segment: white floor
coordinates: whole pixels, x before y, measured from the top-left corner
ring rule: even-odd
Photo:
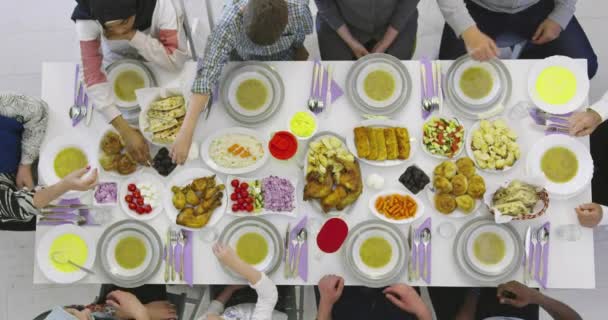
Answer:
[[[40,71],[42,61],[76,61],[78,57],[78,49],[73,24],[69,19],[74,1],[5,0],[0,2],[0,30],[4,30],[0,55],[0,91],[16,91],[37,96],[40,94]],[[31,319],[40,312],[54,305],[90,302],[97,292],[98,286],[32,286],[34,239],[31,233],[1,232],[0,237],[0,319]],[[607,319],[608,306],[606,302],[608,297],[608,231],[596,234],[597,290],[549,290],[549,294],[569,304],[579,311],[584,319],[596,320]],[[586,30],[600,59],[600,70],[592,84],[591,100],[595,100],[608,89],[608,69],[603,67],[603,62],[608,60],[608,43],[604,34],[608,19],[608,2],[601,0],[579,1],[577,16]],[[314,319],[312,293],[308,289],[306,297],[308,307],[303,319]],[[438,43],[419,43],[420,51],[436,49]],[[438,24],[435,18],[424,14],[426,10],[421,10],[421,25],[430,20],[434,24]],[[188,5],[194,8],[201,8],[204,1],[221,1],[219,0],[195,0]],[[313,38],[307,41],[313,54],[318,53]],[[206,17],[203,11],[198,10],[191,15],[197,17]],[[417,52],[416,56],[427,55],[433,56],[433,52]],[[424,0],[422,6],[435,6],[429,0]]]

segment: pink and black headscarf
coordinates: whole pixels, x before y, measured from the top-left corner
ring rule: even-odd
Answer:
[[[156,4],[156,0],[76,0],[77,4],[71,16],[71,20],[98,20],[103,27],[106,22],[116,20],[124,20],[134,15],[136,16],[134,26],[136,30],[143,31],[149,28],[152,22],[152,18]]]

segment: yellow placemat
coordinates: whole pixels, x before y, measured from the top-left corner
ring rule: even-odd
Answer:
[[[543,70],[539,75],[536,81],[536,91],[540,99],[545,102],[552,105],[565,105],[575,97],[577,90],[577,80],[575,74],[567,68],[559,66],[552,66]]]

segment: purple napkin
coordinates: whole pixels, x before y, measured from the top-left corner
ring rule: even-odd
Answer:
[[[302,279],[302,280],[307,281],[308,273],[308,237],[303,245],[301,251],[301,255],[300,262],[298,267],[299,275]],[[307,215],[301,219],[301,220],[290,232],[289,251],[295,253],[295,246],[292,245],[292,240],[296,239],[298,233],[304,228],[306,228],[307,220]],[[297,258],[294,253],[294,259],[298,260]]]
[[[432,98],[435,94],[435,88],[433,78],[432,65],[431,60],[425,57],[420,60],[421,67],[424,67],[426,71],[426,78],[421,71],[421,107],[423,120],[425,120],[429,117],[433,110],[428,111],[424,109],[422,104],[422,100]],[[425,90],[426,87],[429,90]]]
[[[97,225],[91,216],[89,209],[63,208],[56,208],[52,210],[56,212],[60,212],[63,214],[55,214],[48,216],[49,218],[60,219],[75,221],[79,215],[86,218],[87,220],[83,226],[92,225]],[[59,205],[75,205],[82,204],[79,198],[73,199],[63,199],[58,202]],[[68,224],[72,224],[68,222],[52,221],[40,221],[36,224],[41,225],[46,225],[50,226]]]
[[[547,289],[547,284],[549,267],[548,262],[549,250],[550,238],[543,246],[538,240],[536,244],[535,255],[535,264],[536,268],[535,273],[535,277],[537,281],[543,289]],[[541,228],[546,228],[550,233],[550,222],[546,222]],[[542,258],[542,263],[544,271],[541,279],[540,274],[540,262]],[[542,249],[542,257],[538,254]]]
[[[417,253],[420,253],[415,257],[418,261],[420,273],[421,278],[428,284],[431,284],[431,273],[432,267],[431,260],[431,255],[432,249],[431,251],[432,237],[427,247],[426,253],[424,250],[424,246],[421,239],[419,245],[418,243]],[[432,228],[431,217],[429,217],[416,229],[415,234],[418,238],[423,229],[428,228],[432,233]],[[424,259],[427,259],[427,263],[428,271],[427,276],[428,277],[424,278]]]
[[[192,243],[193,235],[192,231],[186,230],[182,230],[186,236],[186,242],[183,249],[184,251],[184,281],[191,287],[193,287],[193,265],[192,248],[193,244]],[[179,264],[181,262],[178,262],[178,266]]]
[[[344,93],[342,89],[335,80],[333,73],[332,76],[331,88],[329,82],[329,73],[319,60],[315,60],[313,63],[313,70],[311,78],[311,88],[310,97],[316,97],[323,101],[325,107],[329,106],[328,105],[327,96],[327,91],[331,89],[331,104],[333,104],[337,99],[341,97]],[[315,65],[319,65],[322,75],[323,82],[322,86],[317,85],[317,89],[315,92],[312,85],[315,81],[315,77],[314,68]],[[323,109],[317,109],[314,113],[319,113],[323,111]],[[317,77],[317,84],[319,84],[318,81],[318,74]]]

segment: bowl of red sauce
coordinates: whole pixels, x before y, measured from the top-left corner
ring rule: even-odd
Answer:
[[[291,133],[287,131],[279,131],[274,133],[268,144],[268,148],[272,156],[277,159],[282,160],[288,160],[292,158],[296,153],[298,149],[298,142],[296,137]]]

